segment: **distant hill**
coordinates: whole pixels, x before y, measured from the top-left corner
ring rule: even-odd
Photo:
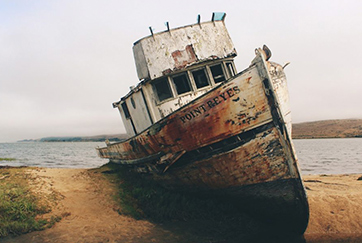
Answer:
[[[19,142],[103,142],[108,139],[109,141],[114,142],[118,142],[126,140],[128,138],[128,134],[116,134],[114,135],[99,135],[95,136],[77,137],[48,137],[37,139],[30,139],[18,141]]]
[[[344,119],[342,120],[329,120],[309,122],[293,124],[292,127],[292,137],[295,139],[321,138],[345,138],[362,137],[362,119]]]
[[[345,138],[362,137],[362,119],[344,119],[342,120],[330,120],[307,122],[294,124],[292,125],[293,129],[292,134],[293,139],[299,139],[322,138]],[[100,135],[96,136],[76,137],[47,137],[39,139],[30,139],[18,141],[19,142],[103,142],[108,139],[111,142],[118,142],[126,140],[129,136],[126,134],[116,134],[112,135]]]

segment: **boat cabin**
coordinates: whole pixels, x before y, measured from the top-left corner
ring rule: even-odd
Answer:
[[[131,91],[118,102],[114,102],[113,106],[119,110],[128,135],[133,136],[143,131],[161,119],[233,76],[237,73],[233,60],[237,54],[224,23],[225,13],[215,13],[210,21],[177,28],[154,34],[139,40],[134,43],[133,49],[138,77],[141,82],[135,87],[131,87]]]

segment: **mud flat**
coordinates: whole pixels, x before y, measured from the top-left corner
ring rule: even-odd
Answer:
[[[78,169],[62,169],[37,168],[28,170],[38,179],[32,182],[34,189],[43,193],[57,193],[60,199],[51,214],[61,216],[62,220],[51,228],[41,231],[33,232],[20,236],[2,239],[3,242],[117,242],[237,242],[237,232],[230,232],[230,239],[225,229],[217,232],[218,226],[215,222],[211,225],[204,224],[206,229],[200,235],[200,222],[170,222],[166,224],[155,223],[148,220],[137,220],[118,213],[117,205],[112,198],[115,194],[114,182],[107,180],[104,175],[94,170]],[[310,207],[310,221],[303,240],[297,242],[362,242],[362,180],[357,180],[362,176],[355,174],[348,175],[308,175],[303,177],[307,191]],[[248,238],[248,242],[252,242],[252,238]]]

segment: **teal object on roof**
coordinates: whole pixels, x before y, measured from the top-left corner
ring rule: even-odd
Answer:
[[[213,17],[212,21],[219,21],[224,20],[224,19],[226,15],[226,13],[222,12],[215,12],[213,13]]]

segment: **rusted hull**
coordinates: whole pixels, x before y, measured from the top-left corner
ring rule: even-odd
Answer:
[[[278,130],[271,122],[252,130],[247,135],[241,134],[234,139],[235,143],[220,147],[218,151],[199,153],[195,151],[184,155],[174,167],[170,167],[166,174],[156,174],[152,177],[168,188],[197,193],[201,192],[211,195],[216,195],[227,198],[235,204],[274,227],[283,227],[283,231],[287,228],[289,233],[303,234],[307,226],[309,214],[306,195],[303,186],[299,177],[293,177],[289,167],[283,143]],[[215,148],[222,145],[214,144]]]
[[[164,181],[164,186],[183,188],[190,191],[195,190],[199,191],[201,190],[206,191],[224,189],[232,187],[238,187],[241,185],[247,185],[278,180],[279,179],[288,179],[293,178],[290,171],[282,142],[279,136],[278,130],[270,123],[254,129],[245,134],[240,134],[230,138],[225,144],[219,143],[215,143],[203,148],[204,152],[198,151],[191,151],[186,153],[172,166],[164,173],[160,169],[159,173],[154,173],[154,178],[160,181]],[[156,165],[145,164],[143,168],[140,164],[137,170],[150,173],[158,170]],[[208,148],[213,147],[213,150]]]
[[[291,139],[288,100],[284,74],[280,66],[266,62],[263,54],[259,53],[250,67],[226,82],[156,123],[138,135],[124,142],[109,145],[98,150],[100,156],[114,162],[124,164],[172,189],[227,196],[236,203],[255,215],[265,219],[275,225],[288,228],[293,232],[302,234],[306,228],[309,215],[307,199],[301,180],[296,157]]]

